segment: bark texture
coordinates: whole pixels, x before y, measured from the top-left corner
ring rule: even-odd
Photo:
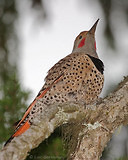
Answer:
[[[77,146],[74,151],[69,155],[69,159],[78,160],[98,160],[102,154],[102,152],[107,144],[116,128],[122,125],[128,125],[128,78],[127,76],[119,86],[116,91],[115,91],[105,98],[96,104],[93,104],[89,106],[85,106],[82,102],[74,103],[72,102],[59,105],[58,106],[54,105],[48,107],[43,113],[41,117],[37,117],[35,120],[36,123],[22,135],[13,139],[11,143],[10,143],[0,151],[0,160],[22,160],[26,158],[28,154],[31,150],[39,145],[44,139],[48,138],[53,131],[59,126],[63,124],[71,122],[82,121],[81,125],[83,126],[79,133]]]

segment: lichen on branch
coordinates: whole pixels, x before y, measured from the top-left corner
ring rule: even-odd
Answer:
[[[83,103],[79,102],[78,103],[70,102],[58,105],[52,105],[46,108],[45,109],[40,117],[37,117],[34,124],[24,133],[22,135],[15,138],[5,147],[0,151],[0,160],[21,160],[25,159],[30,151],[34,148],[38,146],[41,142],[47,138],[53,133],[56,128],[64,124],[75,123],[80,123],[81,126],[77,136],[78,141],[69,157],[75,160],[80,159],[93,160],[97,160],[101,157],[102,152],[107,144],[116,128],[122,125],[128,125],[128,78],[127,76],[119,86],[116,91],[112,93],[108,96],[96,104],[93,104],[89,106],[85,106]]]

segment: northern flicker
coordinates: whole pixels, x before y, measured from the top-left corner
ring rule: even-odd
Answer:
[[[34,100],[30,105],[26,111],[23,117],[17,124],[15,132],[5,144],[5,145],[9,142],[15,137],[19,136],[32,126],[34,117],[38,116],[39,115],[43,112],[44,106],[48,106],[52,104],[58,104],[66,102],[75,101],[73,102],[81,101],[86,102],[84,103],[89,104],[91,103],[97,99],[101,91],[103,86],[104,78],[103,74],[104,68],[103,62],[99,59],[96,51],[95,32],[97,24],[99,20],[100,19],[98,19],[89,31],[84,31],[79,34],[76,38],[75,40],[73,49],[71,54],[62,59],[51,68],[48,72],[48,74],[45,79],[45,83],[39,93]]]

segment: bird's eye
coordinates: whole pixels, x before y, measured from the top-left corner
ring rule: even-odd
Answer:
[[[81,39],[83,37],[81,36],[78,38]]]

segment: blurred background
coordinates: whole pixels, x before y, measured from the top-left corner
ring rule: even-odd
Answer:
[[[100,58],[104,63],[105,67],[105,79],[104,88],[101,97],[104,97],[117,87],[119,82],[124,79],[122,78],[128,75],[128,0],[67,0],[63,1],[57,0],[24,0],[20,1],[16,0],[0,0],[0,148],[13,132],[13,124],[22,117],[23,114],[27,107],[38,93],[44,83],[44,79],[47,74],[47,71],[58,61],[62,58],[71,53],[75,37],[82,31],[89,30],[96,20],[100,18],[97,28],[96,33],[97,51]],[[39,147],[33,150],[28,157],[27,160],[32,159],[66,159],[66,151],[62,144],[60,129],[57,129],[45,142],[41,143]],[[128,127],[122,127],[121,129],[116,131],[106,148],[101,159],[104,160],[128,160]]]

